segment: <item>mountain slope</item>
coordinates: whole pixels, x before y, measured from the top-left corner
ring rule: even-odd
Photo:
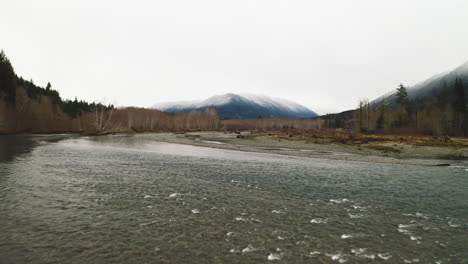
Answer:
[[[263,117],[287,117],[304,118],[317,117],[316,113],[304,106],[287,100],[260,95],[246,94],[240,95],[230,93],[226,94],[213,96],[201,101],[186,101],[154,104],[151,108],[169,112],[173,112],[197,110],[203,110],[211,106],[216,106],[219,116],[224,119],[243,119]]]
[[[412,86],[407,87],[408,97],[411,100],[417,100],[422,99],[425,97],[432,96],[436,97],[441,94],[444,87],[448,88],[449,92],[453,91],[456,77],[457,78],[461,79],[465,90],[465,95],[468,95],[468,61],[451,71],[435,75],[427,79]],[[374,100],[374,103],[378,103],[386,99],[393,103],[395,102],[396,98],[396,91],[394,90]]]

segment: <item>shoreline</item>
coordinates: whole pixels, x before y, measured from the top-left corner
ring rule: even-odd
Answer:
[[[117,133],[116,135],[121,135],[135,136],[145,140],[212,148],[250,152],[273,154],[298,157],[326,159],[331,160],[410,165],[429,166],[447,166],[459,164],[468,161],[468,145],[465,141],[461,146],[437,145],[417,145],[395,140],[388,140],[380,142],[360,143],[343,143],[326,140],[317,141],[317,139],[292,136],[281,136],[270,134],[254,134],[247,132],[198,131],[200,132],[186,132],[182,133],[166,132]],[[30,135],[30,136],[85,137],[112,136],[116,134],[98,135],[85,135],[77,133],[19,133],[17,134],[4,134],[0,136]]]
[[[462,163],[468,156],[468,147],[463,147],[459,148],[444,146],[416,146],[404,143],[390,142],[380,143],[380,147],[374,147],[377,145],[355,145],[335,143],[315,143],[299,139],[292,139],[288,140],[275,138],[268,135],[252,135],[248,132],[244,132],[240,134],[219,132],[188,132],[183,134],[167,133],[147,133],[137,134],[137,136],[146,140],[189,145],[222,149],[252,152],[266,153],[309,158],[318,158],[334,160],[367,162],[430,166],[450,166],[447,164]],[[465,159],[458,160],[440,158],[444,156],[450,157],[455,155],[460,155]],[[398,149],[399,153],[387,152],[385,149],[391,146]],[[238,138],[239,135],[245,138]]]

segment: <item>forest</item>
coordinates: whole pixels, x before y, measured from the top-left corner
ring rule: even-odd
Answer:
[[[11,63],[3,51],[0,51],[0,133],[34,132],[39,133],[64,132],[78,132],[88,134],[96,134],[121,132],[169,131],[216,130],[272,130],[297,129],[302,130],[333,129],[342,129],[346,131],[368,134],[425,135],[438,136],[468,136],[468,119],[467,96],[462,79],[457,77],[453,82],[443,81],[440,86],[432,89],[429,93],[410,99],[407,88],[402,83],[397,87],[395,95],[376,101],[360,100],[357,109],[335,114],[329,114],[314,118],[303,119],[295,118],[268,118],[220,120],[214,107],[188,112],[169,113],[151,109],[132,107],[117,108],[113,105],[96,102],[88,102],[75,98],[74,100],[62,99],[49,82],[45,88],[35,85],[32,80],[26,80],[16,74]]]
[[[353,114],[353,121],[352,125],[355,130],[364,133],[404,134],[408,135],[415,134],[438,136],[468,136],[468,118],[465,89],[461,78],[455,78],[454,84],[449,85],[444,81],[442,87],[431,93],[413,100],[409,100],[407,89],[404,85],[400,84],[396,91],[393,102],[388,99],[385,99],[377,103],[373,103],[366,100],[360,101],[358,107]]]
[[[75,97],[75,100],[63,100],[60,96],[57,90],[52,89],[50,81],[45,88],[40,87],[34,84],[33,80],[25,80],[21,77],[17,76],[10,61],[2,49],[0,52],[0,98],[2,98],[8,103],[12,105],[16,104],[17,87],[20,86],[24,88],[28,96],[33,99],[37,99],[41,96],[45,96],[49,97],[52,103],[59,106],[62,110],[72,118],[75,118],[85,113],[92,111],[98,107],[95,102],[91,103],[83,101],[78,101]],[[105,107],[109,109],[113,108],[112,104]]]
[[[88,102],[75,98],[74,100],[62,99],[58,91],[53,89],[49,82],[45,88],[35,85],[32,80],[27,81],[17,75],[11,63],[3,51],[0,51],[0,133],[15,133],[24,132],[43,133],[76,132],[87,134],[101,134],[123,132],[164,131],[219,130],[219,118],[214,108],[209,108],[204,111],[197,111],[174,113],[167,113],[156,110],[133,107],[126,107],[118,108],[112,105],[99,102]]]

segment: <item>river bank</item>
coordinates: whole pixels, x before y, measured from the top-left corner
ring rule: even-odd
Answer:
[[[380,137],[375,141],[366,136],[366,138],[352,141],[339,138],[309,137],[303,137],[296,135],[290,135],[265,133],[208,131],[198,132],[174,133],[170,132],[117,134],[117,136],[128,135],[151,141],[171,143],[240,151],[265,153],[282,155],[343,161],[354,161],[380,163],[401,164],[431,166],[441,166],[456,165],[468,159],[468,139],[462,138],[452,138],[449,143],[445,142],[438,142],[430,139],[423,142],[421,138],[414,138],[410,140],[395,136]],[[77,134],[31,134],[38,137],[47,136],[50,141],[59,140],[69,137],[94,137],[93,135]],[[99,135],[99,137],[111,137],[116,134]],[[25,136],[30,134],[18,134]],[[4,135],[10,137],[14,135]]]
[[[139,134],[138,136],[148,140],[215,148],[252,152],[256,152],[313,158],[321,158],[335,160],[358,161],[380,163],[423,165],[433,166],[444,164],[452,164],[460,162],[459,160],[466,160],[468,156],[468,147],[463,140],[452,145],[417,145],[412,143],[386,140],[377,142],[370,142],[363,144],[356,144],[333,142],[314,139],[306,139],[294,136],[283,138],[276,135],[260,134],[252,134],[249,132],[235,133],[215,132],[190,132],[186,133],[157,133]]]

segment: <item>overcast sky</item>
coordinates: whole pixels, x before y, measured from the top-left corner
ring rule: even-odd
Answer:
[[[468,60],[468,0],[452,0],[332,1],[250,0],[176,1],[105,1],[91,0],[70,1],[6,0],[1,3],[0,28],[0,46],[11,60],[18,74],[44,87],[49,80],[63,97],[91,100],[106,98],[120,105],[148,107],[157,102],[199,99],[228,92],[264,94],[296,101],[321,114],[354,108],[360,98],[373,99],[397,87],[400,82],[411,85],[440,72],[450,70]]]

